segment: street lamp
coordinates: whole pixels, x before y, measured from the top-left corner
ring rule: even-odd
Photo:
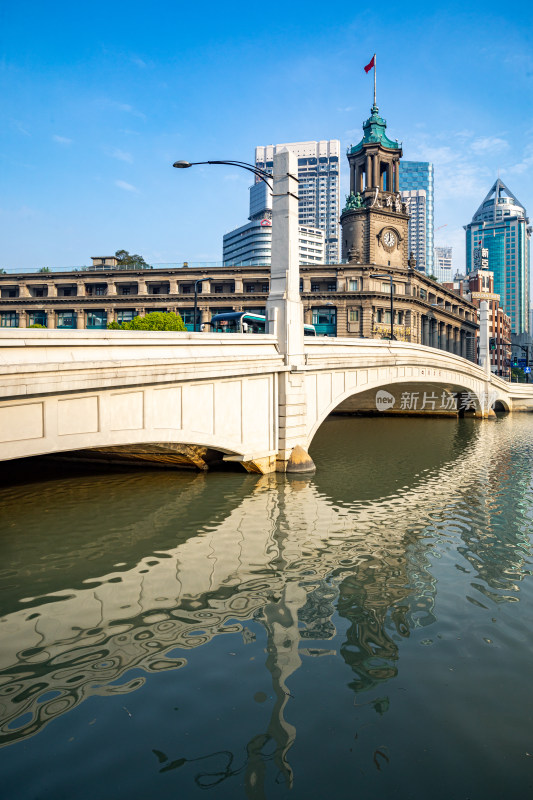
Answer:
[[[179,160],[173,163],[173,167],[180,169],[184,169],[196,165],[201,165],[208,164],[237,166],[246,170],[252,173],[262,181],[272,190],[272,186],[269,182],[271,175],[265,171],[254,165],[247,162],[232,160],[213,160],[201,162],[189,162],[185,160]]]
[[[393,275],[386,273],[388,274],[371,274],[370,278],[381,279],[387,278],[390,282],[390,324],[391,328],[390,333],[390,337],[391,341],[397,339],[394,335],[394,320],[393,297],[393,291],[394,287],[393,280]]]
[[[199,284],[210,279],[206,276],[205,278],[197,279],[194,283],[194,311],[193,328],[193,332],[197,332],[197,304],[198,284]]]
[[[247,162],[232,160],[213,160],[201,162],[189,162],[185,160],[179,160],[173,163],[173,167],[179,169],[185,169],[195,165],[213,164],[218,165],[227,165],[239,167],[244,169],[251,173],[265,183],[272,192],[273,188],[269,182],[271,175],[265,171],[254,165]],[[203,278],[195,281],[194,286],[194,312],[193,331],[196,332],[197,328],[197,301],[198,285],[204,281],[209,280],[209,278]]]

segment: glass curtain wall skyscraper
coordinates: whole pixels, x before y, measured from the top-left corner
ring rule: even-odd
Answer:
[[[434,272],[433,272],[438,282],[449,282],[453,280],[452,263],[452,247],[448,246],[436,246],[434,249]]]
[[[429,275],[434,274],[434,175],[433,164],[426,162],[418,162],[401,160],[399,168],[399,187],[402,198],[407,205],[411,218],[409,225],[409,250],[413,252],[417,262],[417,268]]]
[[[484,248],[488,251],[488,269],[494,273],[494,292],[500,295],[502,307],[511,320],[512,332],[518,334],[530,332],[529,318],[530,266],[530,228],[526,210],[499,177],[474,215],[471,223],[465,226],[466,236],[466,266],[467,274],[473,271],[476,267],[474,263],[474,251]]]
[[[281,144],[255,147],[255,165],[271,174],[273,166],[273,154],[285,148],[296,155],[298,160],[299,196],[299,223],[303,226],[318,228],[324,232],[326,251],[326,263],[338,263],[340,255],[339,248],[340,184],[339,170],[340,160],[340,140],[321,140]]]

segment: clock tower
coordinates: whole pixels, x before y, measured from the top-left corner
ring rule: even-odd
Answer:
[[[363,138],[358,144],[349,148],[347,155],[350,167],[350,193],[340,219],[342,231],[342,259],[352,263],[370,264],[380,267],[408,268],[409,264],[408,241],[408,214],[399,192],[399,162],[402,155],[401,145],[386,136],[386,121],[380,116],[378,107],[374,102],[369,119],[363,125]]]

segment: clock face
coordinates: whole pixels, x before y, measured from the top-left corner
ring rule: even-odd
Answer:
[[[384,244],[388,247],[392,247],[394,246],[396,242],[396,238],[395,234],[391,231],[386,231],[383,238]]]

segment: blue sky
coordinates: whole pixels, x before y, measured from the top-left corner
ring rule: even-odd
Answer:
[[[92,255],[109,255],[120,249],[141,253],[150,263],[221,260],[222,234],[247,221],[249,180],[246,172],[223,167],[197,167],[183,172],[172,169],[173,160],[237,159],[253,162],[255,145],[312,139],[340,138],[342,150],[358,141],[372,102],[372,76],[362,70],[375,51],[378,57],[378,103],[390,136],[403,142],[404,158],[434,162],[436,243],[454,245],[454,267],[464,267],[464,224],[468,223],[498,174],[533,216],[533,25],[532,7],[525,3],[377,4],[294,2],[286,7],[275,4],[147,2],[33,2],[8,0],[0,8],[0,76],[2,97],[0,137],[0,268],[87,265]],[[342,201],[349,171],[344,160]]]

